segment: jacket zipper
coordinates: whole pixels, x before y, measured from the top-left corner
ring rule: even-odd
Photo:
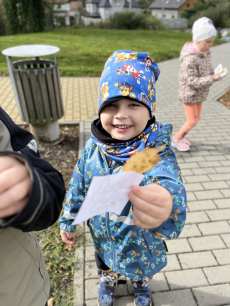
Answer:
[[[115,248],[111,237],[111,233],[109,225],[109,212],[106,212],[105,214],[106,224],[106,228],[109,239],[111,244],[112,250],[113,269],[114,272],[115,270],[115,261],[116,257],[115,256]],[[111,166],[108,166],[109,174],[111,175],[113,169],[116,163],[113,159],[110,165]],[[107,164],[108,165],[108,161]]]
[[[110,228],[109,225],[109,212],[106,212],[106,228],[109,239],[112,247],[112,251],[113,265],[113,271],[115,271],[115,252],[114,245],[112,241]]]

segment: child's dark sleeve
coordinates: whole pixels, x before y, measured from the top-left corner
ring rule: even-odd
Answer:
[[[18,127],[0,107],[0,120],[2,141],[0,143],[0,156],[10,156],[17,159],[25,165],[29,171],[32,182],[32,187],[29,195],[29,199],[25,207],[19,214],[6,218],[0,219],[0,228],[12,227],[20,229],[24,231],[35,231],[44,229],[50,226],[57,221],[62,208],[62,204],[65,196],[65,189],[62,175],[46,161],[40,158],[35,139],[31,133]]]
[[[84,180],[84,162],[85,150],[83,150],[81,158],[78,161],[76,165],[71,179],[69,185],[69,189],[67,193],[66,200],[66,202],[63,216],[58,220],[61,224],[60,229],[68,232],[72,232],[75,230],[76,226],[71,225],[77,214],[84,200],[85,196],[85,188],[86,188]]]

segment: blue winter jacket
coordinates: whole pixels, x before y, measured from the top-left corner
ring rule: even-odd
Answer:
[[[148,185],[152,183],[159,184],[168,190],[172,196],[173,202],[173,208],[170,217],[159,227],[148,230],[137,227],[132,220],[133,206],[129,200],[120,216],[113,213],[106,213],[102,215],[98,215],[90,219],[88,223],[96,252],[108,267],[124,276],[134,279],[143,279],[151,277],[167,265],[167,260],[165,244],[163,238],[173,239],[178,237],[182,230],[186,219],[186,193],[182,182],[180,169],[177,163],[175,155],[170,146],[170,138],[172,131],[172,125],[167,123],[161,123],[154,147],[158,147],[166,144],[165,150],[160,153],[161,161],[154,167],[145,173],[141,186]],[[60,219],[62,230],[73,232],[75,228],[71,224],[81,206],[89,187],[92,176],[100,176],[109,175],[121,172],[124,163],[119,163],[112,161],[109,167],[108,162],[106,157],[99,146],[90,139],[86,144],[81,157],[77,163],[72,177],[70,183],[70,188],[67,194],[66,204],[63,216]]]

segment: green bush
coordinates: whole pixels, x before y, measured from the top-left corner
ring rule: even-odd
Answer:
[[[221,28],[228,27],[230,24],[229,20],[230,18],[230,2],[226,2],[222,0],[221,0],[219,4],[215,7],[211,7],[192,16],[189,21],[190,26],[194,25],[193,24],[197,19],[205,16],[211,19],[214,25],[218,31],[220,37],[220,32]]]
[[[2,3],[5,12],[6,18],[6,26],[7,34],[29,33],[34,32],[39,32],[44,30],[45,26],[45,0],[38,0],[34,1],[28,0],[3,0]]]
[[[4,20],[4,16],[2,8],[0,6],[0,36],[6,35],[6,29]]]
[[[94,26],[98,28],[117,29],[126,29],[130,30],[139,29],[164,29],[164,28],[163,24],[159,20],[154,17],[147,15],[140,14],[133,12],[123,12],[119,13],[116,13],[104,22],[101,22]]]

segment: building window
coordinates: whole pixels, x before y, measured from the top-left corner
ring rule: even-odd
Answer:
[[[118,5],[120,4],[120,0],[114,0],[114,2],[117,6]]]
[[[172,18],[175,18],[174,14],[173,16],[172,14]]]
[[[187,7],[190,7],[190,4],[188,2]]]

